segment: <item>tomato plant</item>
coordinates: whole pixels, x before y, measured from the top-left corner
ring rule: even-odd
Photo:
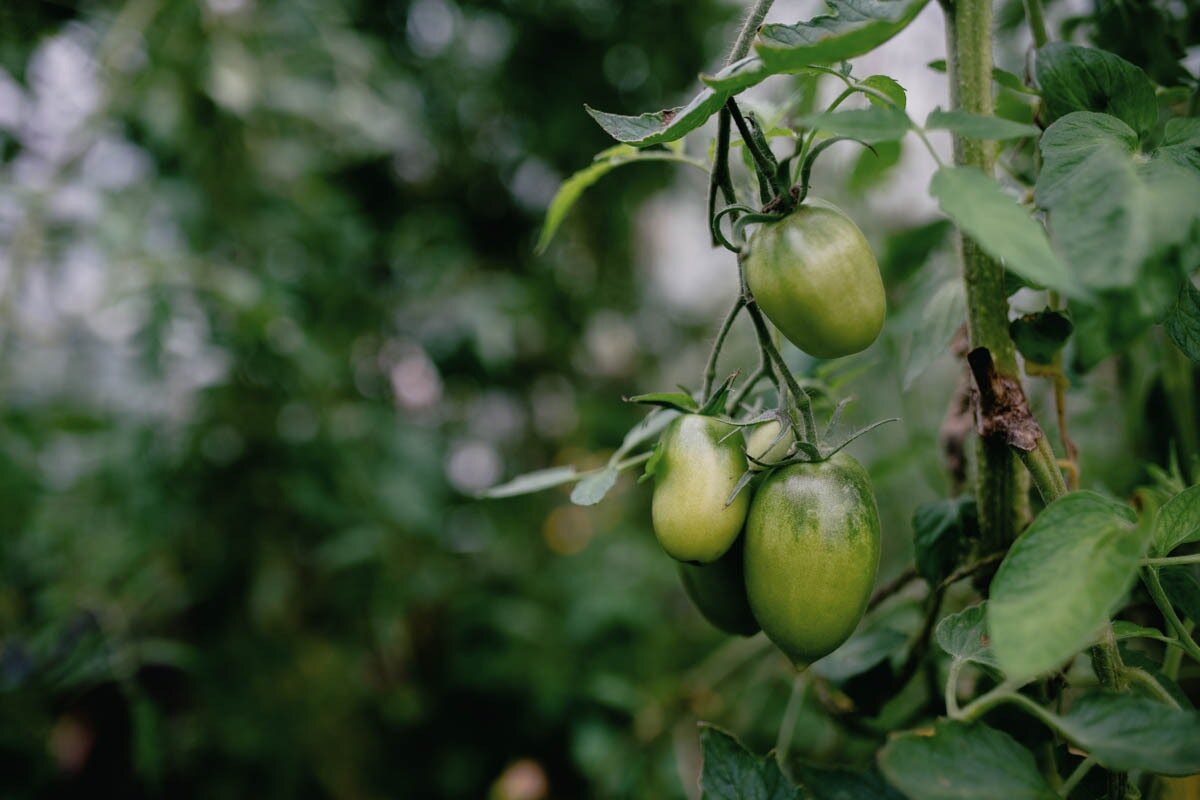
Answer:
[[[724,67],[701,78],[705,87],[684,106],[632,116],[587,110],[619,144],[564,184],[548,213],[539,248],[544,248],[583,189],[619,166],[654,160],[699,166],[709,174],[707,222],[713,245],[728,249],[738,288],[698,381],[681,391],[638,394],[629,400],[658,406],[600,469],[546,476],[550,482],[577,482],[576,501],[598,502],[624,468],[644,462],[655,477],[653,524],[665,551],[679,559],[715,563],[682,569],[686,592],[707,619],[726,633],[762,632],[798,669],[772,759],[759,759],[718,728],[702,730],[704,796],[974,798],[1171,797],[1174,777],[1200,773],[1200,714],[1192,708],[1200,651],[1193,632],[1199,597],[1200,498],[1195,363],[1200,361],[1200,118],[1200,81],[1181,58],[1186,48],[1167,28],[1173,11],[1142,9],[1138,46],[1120,36],[1109,3],[1074,23],[1091,29],[1095,48],[1075,43],[1067,23],[1053,42],[1039,0],[1023,3],[1029,46],[1023,76],[993,64],[993,9],[989,0],[945,2],[948,58],[929,66],[946,74],[952,106],[913,120],[903,86],[887,75],[858,76],[854,60],[896,37],[927,6],[926,0],[831,0],[832,14],[794,23],[764,23],[771,1],[754,2]],[[866,234],[845,212],[810,195],[816,162],[833,144],[856,142],[878,161],[914,140],[934,163],[928,193],[957,230],[958,271],[942,280],[930,269],[928,300],[912,338],[902,388],[911,389],[937,354],[955,350],[962,375],[939,436],[952,491],[913,516],[913,565],[882,585],[876,585],[881,550],[888,545],[867,471],[841,448],[883,422],[846,436],[829,364],[869,350],[887,324],[889,292]],[[1068,434],[1070,388],[1141,339],[1153,339],[1170,422],[1170,454],[1147,470],[1133,501],[1081,488],[1084,458]],[[849,756],[859,770],[835,773],[789,753],[798,713],[807,702],[867,741]],[[793,76],[833,87],[832,99],[811,89],[763,110],[741,93],[772,78]],[[750,322],[759,359],[718,382],[718,359],[742,315]],[[1052,391],[1056,444],[1026,394],[1043,379]],[[683,140],[716,116],[716,136],[706,158],[691,156]],[[949,132],[954,156],[943,158],[931,135]],[[799,371],[777,335],[808,357]],[[667,425],[654,454],[634,452]]]

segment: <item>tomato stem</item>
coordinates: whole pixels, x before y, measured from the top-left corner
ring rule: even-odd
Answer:
[[[703,381],[700,400],[701,403],[706,403],[709,399],[715,379],[718,358],[728,333],[745,304],[744,298],[739,295],[722,322],[718,331],[707,361]]]

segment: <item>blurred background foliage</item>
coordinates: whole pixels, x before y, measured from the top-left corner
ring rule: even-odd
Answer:
[[[720,0],[387,0],[130,0],[126,2],[9,2],[0,12],[0,792],[8,798],[119,791],[121,796],[284,797],[675,797],[694,790],[698,717],[727,725],[759,752],[770,748],[792,686],[785,660],[752,640],[724,642],[690,607],[648,527],[648,492],[627,476],[602,506],[572,507],[564,491],[481,504],[472,493],[517,472],[555,464],[599,464],[641,414],[620,397],[694,381],[734,279],[730,263],[709,250],[702,212],[704,177],[664,165],[630,167],[589,191],[546,256],[531,255],[540,219],[557,183],[608,144],[580,105],[635,112],[682,99],[728,46],[740,7]],[[949,492],[936,437],[959,369],[943,347],[921,345],[928,300],[954,269],[945,227],[924,200],[923,164],[897,152],[874,164],[851,158],[827,167],[818,189],[852,209],[881,255],[892,306],[886,337],[864,355],[826,366],[788,352],[797,369],[858,397],[853,419],[904,418],[853,447],[876,480],[885,533],[884,580],[911,561],[910,518],[916,505]],[[1085,484],[1127,495],[1144,475],[1128,449],[1167,463],[1155,331],[1077,382],[1069,396]],[[873,752],[872,734],[833,714],[814,689],[800,697],[793,750],[808,760],[855,764]],[[902,45],[919,66],[941,51],[936,10],[920,39]],[[727,367],[752,366],[752,335],[736,328]],[[1019,73],[1026,43],[1014,33],[1001,55]],[[940,74],[929,70],[928,104],[943,103]],[[898,627],[915,627],[914,603],[895,608]],[[813,90],[800,79],[758,102]],[[782,13],[810,17],[817,3],[791,3]],[[1048,384],[1032,389],[1046,415]]]

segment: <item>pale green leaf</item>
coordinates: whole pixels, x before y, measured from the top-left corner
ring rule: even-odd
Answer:
[[[1045,508],[1011,548],[993,579],[987,613],[988,629],[996,659],[1009,678],[1026,679],[1055,670],[1094,640],[1096,630],[1107,622],[1132,585],[1147,543],[1130,507],[1092,492],[1080,491],[1063,496]]]
[[[756,44],[756,51],[773,73],[810,64],[834,64],[869,52],[904,29],[924,7],[928,0],[828,0],[827,5],[832,13],[793,25],[771,24],[763,26]]]
[[[935,173],[930,186],[931,194],[937,199],[942,210],[989,255],[1002,261],[1008,269],[1032,283],[1054,289],[1071,296],[1080,294],[1067,269],[1054,253],[1042,227],[992,179],[974,167],[943,167]]]
[[[997,141],[1038,136],[1040,132],[1037,127],[997,117],[980,115],[960,110],[944,111],[938,108],[928,115],[925,125],[926,129],[945,129],[957,135],[978,140]]]
[[[1200,486],[1193,486],[1174,497],[1157,511],[1154,524],[1154,550],[1157,555],[1165,556],[1181,544],[1200,540]]]

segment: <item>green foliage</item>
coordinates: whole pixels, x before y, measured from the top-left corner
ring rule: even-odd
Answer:
[[[1048,309],[1042,311],[1028,314],[1013,320],[1010,324],[1009,331],[1015,345],[1023,357],[1036,364],[1051,364],[1075,329],[1068,314]]]
[[[1134,516],[1129,507],[1091,492],[1075,492],[1058,499],[1044,509],[1007,554],[992,583],[987,612],[988,628],[998,663],[1011,679],[1031,678],[1057,668],[1083,648],[1109,618],[1135,580],[1140,560],[1148,545],[1143,531],[1133,524]]]
[[[1041,227],[992,179],[973,167],[942,167],[934,174],[929,190],[938,201],[941,209],[993,257],[1003,260],[1009,270],[1037,285],[1054,289],[1069,296],[1078,294],[1080,290],[1067,269],[1052,249]]]
[[[941,500],[923,504],[916,509],[912,518],[913,540],[917,570],[926,581],[935,586],[945,579],[970,549],[971,540],[978,536],[977,510],[974,498],[968,496]]]
[[[700,737],[704,755],[704,766],[700,777],[701,797],[707,800],[799,800],[801,796],[799,791],[784,775],[775,759],[770,756],[753,756],[731,735],[715,727],[706,725],[701,728]]]
[[[986,625],[987,601],[947,616],[939,622],[935,631],[935,637],[939,646],[956,661],[973,663],[999,671],[1000,665],[991,651]]]
[[[1007,734],[979,723],[969,725],[945,720],[937,724],[932,735],[913,733],[902,734],[889,742],[880,753],[880,766],[887,779],[913,800],[962,800],[1001,797],[1017,800],[1051,800],[1058,797],[1041,776],[1030,752]]]

